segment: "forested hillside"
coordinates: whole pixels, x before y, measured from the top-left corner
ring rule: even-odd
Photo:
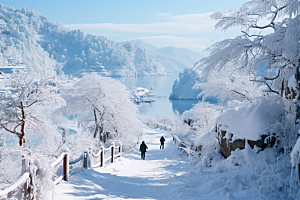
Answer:
[[[115,42],[105,37],[86,34],[78,30],[71,31],[64,28],[63,25],[53,22],[48,18],[29,8],[15,9],[11,7],[0,4],[0,12],[2,40],[1,48],[9,46],[11,50],[6,52],[5,55],[13,57],[19,62],[23,62],[29,65],[34,65],[33,68],[41,65],[44,60],[50,60],[46,56],[57,62],[59,66],[56,70],[72,75],[80,76],[85,72],[99,72],[105,75],[125,76],[148,75],[167,75],[172,73],[160,61],[156,59],[145,50],[129,42]]]

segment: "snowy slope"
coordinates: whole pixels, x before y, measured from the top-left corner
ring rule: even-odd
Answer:
[[[86,35],[81,31],[77,30],[71,31],[64,28],[61,24],[55,23],[43,15],[31,9],[25,8],[19,9],[15,9],[11,7],[0,4],[0,14],[1,24],[6,23],[6,27],[1,29],[1,37],[5,37],[9,40],[5,46],[16,46],[17,50],[17,54],[21,54],[25,57],[35,57],[34,59],[46,60],[40,57],[45,54],[62,65],[62,71],[66,74],[70,74],[80,76],[84,72],[100,72],[107,75],[127,76],[144,75],[167,75],[171,73],[162,63],[151,55],[145,50],[129,42],[115,42],[103,36]],[[21,59],[25,64],[29,64],[30,59]],[[20,42],[18,44],[14,43],[16,39]],[[24,50],[25,48],[30,49],[31,52]],[[4,46],[3,41],[0,46]]]
[[[172,47],[172,46],[160,48],[158,48],[145,42],[141,40],[132,40],[131,42],[143,48],[144,48],[156,58],[163,62],[168,68],[170,70],[174,72],[180,72],[186,67],[190,67],[194,65],[200,58],[200,54],[194,51],[188,50],[190,49]]]

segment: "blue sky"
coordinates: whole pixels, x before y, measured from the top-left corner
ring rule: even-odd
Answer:
[[[171,46],[182,47],[201,52],[208,46],[219,40],[236,35],[239,31],[238,29],[227,31],[228,32],[215,31],[214,27],[215,21],[210,20],[210,14],[215,11],[220,10],[225,10],[226,6],[233,7],[231,6],[239,7],[247,0],[163,0],[153,0],[149,1],[137,0],[67,0],[53,0],[49,1],[33,0],[1,0],[2,4],[18,8],[26,7],[31,8],[50,18],[52,21],[64,24],[67,28],[74,29],[79,29],[85,32],[105,36],[113,40],[119,41],[123,41],[135,39],[141,39],[157,47]]]

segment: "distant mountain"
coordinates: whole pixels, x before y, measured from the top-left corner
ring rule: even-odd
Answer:
[[[66,74],[80,76],[84,73],[96,72],[111,76],[129,76],[152,75],[169,75],[173,73],[161,62],[150,54],[144,49],[129,42],[115,42],[105,37],[86,34],[79,30],[75,30],[71,31],[63,27],[63,25],[53,22],[43,15],[29,8],[15,9],[11,7],[0,4],[0,49],[8,48],[13,50],[5,51],[7,55],[14,58],[18,62],[24,62],[27,66],[32,65],[30,62],[40,61],[34,66],[41,66],[45,65],[45,60],[44,56],[47,55],[49,59],[57,62],[59,67],[56,68],[57,71],[62,71]]]
[[[174,72],[181,72],[186,67],[190,67],[194,65],[201,58],[200,53],[194,51],[188,50],[190,49],[172,47],[172,46],[168,47],[158,48],[147,43],[142,40],[131,40],[132,43],[141,47],[144,48],[157,59],[158,59],[165,64],[168,68],[170,70]]]

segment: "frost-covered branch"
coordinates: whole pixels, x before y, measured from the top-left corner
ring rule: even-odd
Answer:
[[[269,90],[265,92],[271,92],[275,93],[279,95],[279,92],[272,89],[270,85],[264,80],[252,80],[250,81],[256,82],[260,82],[265,84],[269,89]]]
[[[262,75],[261,75],[264,79],[265,80],[269,80],[270,81],[274,80],[278,78],[280,74],[280,70],[278,70],[278,73],[275,77],[271,78],[266,77]]]
[[[18,137],[22,134],[15,131],[16,128],[13,129],[15,130],[11,130],[4,126],[1,122],[1,119],[0,122],[0,127],[6,130],[6,131],[16,135],[17,135]]]

